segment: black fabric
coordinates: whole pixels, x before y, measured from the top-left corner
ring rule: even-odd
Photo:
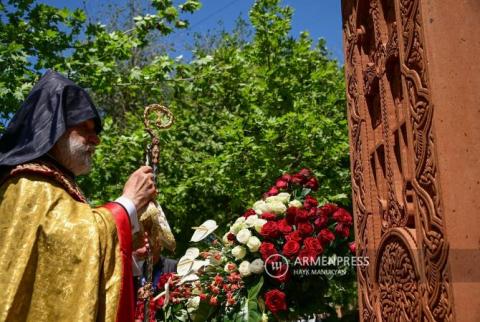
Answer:
[[[9,166],[21,164],[35,159],[47,153],[68,128],[90,119],[94,119],[96,132],[100,132],[102,128],[100,117],[88,93],[73,82],[59,73],[52,71],[48,71],[33,88],[25,101],[12,119],[0,140],[0,166]]]

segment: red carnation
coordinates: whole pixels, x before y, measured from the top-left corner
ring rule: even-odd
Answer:
[[[307,209],[307,210],[318,206],[318,201],[314,198],[309,195],[307,195],[304,201],[304,208]]]
[[[321,228],[325,227],[328,222],[328,218],[327,215],[323,214],[322,214],[316,219],[315,219],[314,223],[317,228]]]
[[[297,254],[300,250],[301,245],[297,242],[293,240],[290,240],[285,243],[283,247],[283,254],[288,257],[291,257]]]
[[[277,187],[273,186],[274,187],[271,187],[269,191],[265,194],[267,197],[272,196],[274,196],[278,194],[279,193],[279,189],[278,191]]]
[[[260,234],[265,237],[267,237],[273,239],[280,237],[280,232],[278,228],[277,222],[273,221],[267,221],[262,227]]]
[[[309,214],[307,210],[303,209],[298,209],[296,213],[295,221],[296,223],[300,222],[304,222],[308,220],[309,216]]]
[[[291,240],[295,241],[299,243],[302,241],[302,237],[300,233],[301,232],[297,230],[285,236],[285,238],[287,241],[291,241]]]
[[[275,245],[269,242],[262,242],[259,248],[259,252],[261,253],[263,261],[264,260],[265,260],[270,256],[278,253],[275,247]]]
[[[282,189],[287,189],[288,187],[288,182],[281,179],[277,180],[275,186],[277,187],[275,188]]]
[[[335,238],[335,237],[334,233],[327,228],[321,230],[317,237],[321,244],[325,246],[326,245],[333,241]]]
[[[350,234],[350,226],[346,224],[342,223],[337,223],[336,228],[335,226],[335,231],[341,236],[345,238],[348,238]]]
[[[317,238],[313,237],[307,237],[304,241],[305,248],[307,248],[313,250],[318,254],[320,254],[323,252],[323,248],[320,242]]]
[[[314,230],[314,227],[308,222],[302,222],[297,225],[297,229],[303,237],[304,236],[308,236],[312,234]]]
[[[353,242],[350,242],[348,246],[349,249],[352,254],[356,254],[356,244],[353,240]]]
[[[286,212],[286,217],[287,223],[291,225],[295,224],[295,219],[297,215],[297,213],[299,209],[296,207],[289,207]]]
[[[270,290],[265,293],[265,304],[268,309],[273,313],[276,314],[282,311],[283,311],[287,310],[286,299],[286,294],[281,291],[277,289],[272,289],[274,290]]]
[[[263,214],[262,212],[261,218],[269,221],[272,220],[278,219],[276,218],[278,217],[274,214],[266,212],[264,212]]]
[[[305,187],[309,188],[314,191],[318,190],[319,185],[317,179],[313,177],[306,182]]]
[[[255,210],[251,209],[248,209],[243,215],[243,217],[248,218],[248,217],[256,214]]]
[[[277,226],[280,232],[284,235],[285,235],[291,232],[293,227],[288,224],[286,219],[282,219],[277,222]]]

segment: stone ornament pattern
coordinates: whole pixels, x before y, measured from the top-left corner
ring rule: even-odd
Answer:
[[[420,0],[343,0],[342,6],[344,26],[345,65],[351,159],[352,187],[357,245],[357,256],[369,256],[375,269],[367,267],[358,267],[360,313],[362,321],[390,320],[395,321],[454,321],[448,262],[448,244],[445,234],[444,218],[438,180],[433,119],[434,108],[430,94],[420,6]]]

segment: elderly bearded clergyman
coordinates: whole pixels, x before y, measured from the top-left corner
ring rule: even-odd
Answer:
[[[88,93],[60,74],[50,71],[40,79],[10,123],[0,141],[0,321],[133,321],[134,299],[132,280],[131,247],[132,233],[138,230],[137,211],[144,207],[156,194],[151,167],[142,167],[133,173],[126,183],[121,197],[98,208],[91,208],[75,182],[75,176],[85,174],[90,170],[92,154],[99,143],[98,135],[101,130],[101,119]]]

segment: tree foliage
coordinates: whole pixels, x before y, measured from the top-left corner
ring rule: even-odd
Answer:
[[[168,105],[176,116],[176,124],[161,136],[161,163],[158,176],[160,191],[158,199],[165,209],[178,237],[181,250],[190,236],[191,226],[211,217],[224,224],[258,198],[282,172],[310,167],[320,179],[320,195],[326,200],[338,202],[348,206],[349,198],[348,146],[343,77],[337,62],[329,58],[323,41],[314,44],[306,31],[296,39],[289,36],[293,9],[280,6],[278,0],[257,0],[249,13],[253,35],[252,39],[242,39],[238,33],[223,33],[212,49],[196,48],[194,60],[187,62],[174,59],[165,54],[151,55],[139,65],[128,65],[135,52],[149,47],[148,34],[154,31],[167,34],[175,27],[185,27],[186,22],[180,18],[179,11],[192,12],[198,8],[199,2],[190,0],[175,8],[170,1],[151,1],[155,13],[136,17],[132,30],[111,30],[98,23],[88,23],[82,10],[70,11],[36,3],[32,0],[11,1],[1,7],[0,39],[1,43],[0,63],[5,71],[0,77],[0,93],[1,117],[5,119],[17,108],[33,82],[44,69],[50,67],[64,72],[91,91],[105,116],[105,129],[95,157],[95,167],[90,175],[80,180],[80,184],[95,205],[117,197],[128,175],[144,161],[143,152],[149,140],[140,117],[145,104],[156,102]],[[34,31],[35,37],[27,37]]]

